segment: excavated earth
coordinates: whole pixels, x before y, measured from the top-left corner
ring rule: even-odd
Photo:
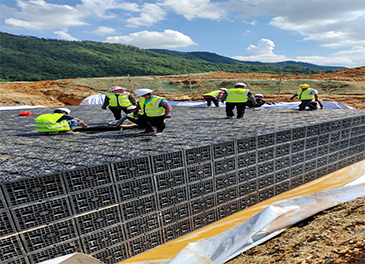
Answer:
[[[280,236],[272,239],[264,244],[255,247],[226,263],[233,264],[258,263],[262,264],[271,263],[298,264],[305,263],[348,263],[358,264],[365,263],[365,198],[359,198],[352,201],[341,204],[333,208],[323,211],[312,217],[283,232]],[[30,82],[0,83],[0,105],[4,106],[15,105],[36,105],[53,106],[78,105],[83,99],[92,94],[99,93],[88,87],[71,85],[76,79],[65,80]],[[365,82],[365,67],[353,68],[325,74],[318,74],[309,76],[291,75],[284,75],[283,78],[290,79],[306,79],[329,80],[348,81],[360,83]],[[274,78],[278,79],[279,75],[263,74],[238,74],[217,72],[203,75],[192,76],[193,78],[236,79],[257,79],[261,80]],[[365,109],[365,95],[321,95],[321,100],[337,101],[358,109]],[[267,95],[266,101],[283,102],[289,101],[288,95]],[[188,100],[201,100],[201,95],[183,95]],[[178,95],[171,95],[164,94],[165,99],[172,100]],[[173,77],[157,77],[165,80]]]

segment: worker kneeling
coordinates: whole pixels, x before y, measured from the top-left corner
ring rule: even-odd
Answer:
[[[156,135],[158,136],[162,135],[165,128],[165,118],[171,118],[171,112],[172,108],[167,100],[161,97],[153,95],[153,90],[147,89],[139,89],[135,91],[136,96],[141,98],[138,99],[137,106],[133,113],[136,114],[139,112],[138,121],[138,126],[145,128],[145,131],[141,133],[149,134],[155,132],[152,126],[156,126]]]
[[[43,132],[49,134],[57,134],[61,133],[70,134],[79,134],[71,130],[79,123],[83,128],[88,128],[89,126],[81,120],[77,118],[69,116],[72,111],[67,108],[58,108],[54,110],[54,113],[43,114],[34,119],[35,123],[36,121],[35,129],[39,131],[39,132]]]

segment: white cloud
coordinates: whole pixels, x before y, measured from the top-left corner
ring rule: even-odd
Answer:
[[[321,65],[340,66],[344,65],[347,67],[357,67],[360,65],[365,65],[365,47],[362,46],[353,47],[348,50],[342,50],[334,53],[327,57],[317,56],[298,56],[295,60]]]
[[[222,18],[226,13],[222,6],[225,2],[215,2],[213,3],[208,0],[166,0],[160,3],[162,4],[160,5],[171,8],[175,12],[185,17],[186,19],[191,20],[195,18],[199,18],[215,20]]]
[[[231,58],[243,61],[250,61],[271,62],[277,62],[281,61],[290,60],[284,55],[277,55],[273,53],[273,48],[274,50],[275,45],[273,41],[269,39],[260,39],[257,46],[253,45],[251,45],[247,48],[246,49],[246,54],[242,56],[236,56]]]
[[[113,0],[81,0],[82,4],[77,5],[76,8],[82,12],[85,16],[92,16],[96,15],[98,18],[105,19],[111,19],[118,18],[118,13],[117,15],[116,11],[121,10],[131,11],[135,12],[139,12],[139,9],[138,4],[134,3],[118,3],[121,1]]]
[[[102,26],[93,31],[94,34],[98,35],[102,35],[115,34],[116,30],[112,28]]]
[[[141,11],[141,13],[139,17],[135,17],[127,19],[127,26],[131,27],[150,26],[157,22],[162,20],[165,19],[166,13],[161,7],[155,4],[146,3],[142,6]]]
[[[336,66],[357,67],[360,65],[365,65],[365,47],[361,46],[352,47],[351,49],[347,50],[342,50],[334,53],[326,57],[322,56],[298,56],[295,58],[289,58],[284,55],[277,55],[273,52],[275,45],[273,41],[268,39],[261,39],[255,47],[255,45],[251,45],[246,49],[246,53],[243,55],[231,57],[234,59],[245,61],[275,62],[285,61],[289,60],[305,62],[314,64],[318,65],[329,66]]]
[[[251,6],[246,8],[244,13],[246,17],[253,17],[265,15],[274,16],[269,24],[284,30],[289,30],[298,33],[303,36],[303,40],[313,40],[322,42],[325,47],[350,47],[356,45],[365,45],[364,33],[365,15],[365,6],[363,1],[355,0],[333,0],[329,1],[325,0],[320,1],[316,0],[295,1],[279,0],[258,0],[254,1],[244,1],[251,3]]]
[[[144,31],[133,33],[125,36],[121,36],[107,37],[106,42],[126,44],[127,45],[131,45],[146,49],[153,48],[168,48],[187,47],[193,45],[198,45],[192,41],[191,38],[179,32],[171,30],[165,30],[164,32],[148,31]]]
[[[47,3],[43,0],[23,1],[17,0],[18,7],[22,10],[19,12],[12,12],[13,17],[5,19],[6,24],[31,30],[39,30],[52,29],[63,28],[73,26],[88,25],[81,20],[82,14],[76,9],[70,6],[66,5],[59,5]]]
[[[61,31],[53,31],[53,33],[57,35],[60,39],[71,41],[78,41],[78,39],[73,37],[67,33],[67,30],[63,30]]]

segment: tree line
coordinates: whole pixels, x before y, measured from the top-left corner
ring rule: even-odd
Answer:
[[[282,67],[267,63],[258,63],[260,64],[242,62],[211,53],[201,52],[186,53],[180,52],[157,50],[147,50],[128,45],[87,41],[67,41],[52,39],[46,39],[27,36],[18,36],[0,32],[0,66],[0,79],[4,81],[33,81],[75,78],[87,78],[121,76],[174,75],[219,71],[238,73],[248,73],[252,72],[278,74],[278,73],[289,74],[297,73],[304,74],[315,74],[324,70],[305,67],[298,65],[286,65]],[[335,70],[329,69],[324,72]]]

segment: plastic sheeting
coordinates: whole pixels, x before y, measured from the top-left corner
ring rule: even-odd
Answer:
[[[44,108],[47,106],[35,105],[37,106],[21,105],[19,105],[14,106],[0,106],[0,110],[8,110],[25,109],[29,109],[40,108]]]
[[[216,264],[223,263],[233,258],[256,245],[266,241],[270,239],[283,231],[287,228],[319,212],[345,202],[353,200],[359,197],[365,197],[364,188],[365,190],[365,183],[359,183],[350,185],[332,190],[328,190],[316,193],[301,196],[273,203],[265,209],[250,219],[220,234],[204,240],[189,244],[168,263],[173,264],[189,263],[190,264]]]
[[[365,197],[365,160],[322,177],[246,209],[201,229],[169,242],[161,246],[122,262],[122,263],[145,264],[179,264],[183,263],[196,264],[213,264],[223,263],[233,258],[243,252],[278,235],[287,228],[319,212],[345,202],[361,197]]]
[[[80,253],[74,253],[59,257],[49,260],[38,263],[39,264],[103,264],[103,263],[96,259],[90,256]]]
[[[105,95],[106,94],[99,94],[95,95],[92,95],[82,100],[83,101],[79,104],[82,105],[102,105],[104,103]]]
[[[291,102],[287,103],[281,102],[279,102],[274,105],[269,105],[265,104],[259,108],[252,108],[255,110],[262,108],[283,108],[298,109],[298,107],[300,103],[298,102]],[[190,101],[169,101],[170,105],[173,106],[179,106],[198,107],[207,107],[207,106],[206,102]],[[323,101],[324,109],[355,109],[351,107],[341,103],[332,101]],[[219,103],[220,108],[221,107],[225,107],[225,103]],[[216,106],[211,106],[214,107]]]

